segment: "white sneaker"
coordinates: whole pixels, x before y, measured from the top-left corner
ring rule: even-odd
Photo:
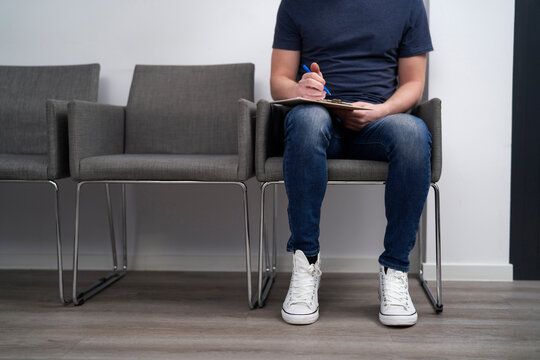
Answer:
[[[320,254],[315,264],[310,264],[304,254],[301,250],[296,250],[293,256],[293,269],[289,289],[281,310],[282,317],[284,321],[290,324],[297,324],[297,325],[314,323],[319,318],[318,290],[322,273],[320,269]]]
[[[384,325],[391,326],[409,326],[414,325],[417,321],[417,313],[409,294],[407,273],[388,268],[386,272],[384,267],[381,266],[379,274],[380,284],[379,288],[380,308],[379,319]]]

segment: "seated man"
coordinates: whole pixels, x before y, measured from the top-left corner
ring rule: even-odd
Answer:
[[[278,13],[273,46],[271,74],[271,92],[274,99],[301,97],[309,99],[336,98],[371,110],[328,110],[321,105],[305,104],[294,107],[286,116],[284,125],[285,143],[283,170],[289,205],[288,210],[291,234],[286,249],[293,253],[293,272],[289,289],[282,308],[282,318],[290,324],[311,324],[319,317],[318,291],[320,276],[319,231],[320,211],[327,184],[327,158],[342,158],[389,161],[385,195],[387,225],[384,241],[384,252],[379,256],[380,270],[380,321],[386,325],[414,325],[418,318],[408,290],[409,253],[414,245],[419,221],[430,185],[431,135],[422,120],[406,113],[421,99],[425,80],[426,55],[432,48],[426,14],[422,0],[344,0],[336,1],[314,0],[282,0]],[[311,73],[301,69],[304,64],[310,66]]]

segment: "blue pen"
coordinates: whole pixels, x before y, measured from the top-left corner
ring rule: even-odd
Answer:
[[[301,66],[303,67],[303,68],[306,72],[310,73],[312,72],[305,64]],[[325,92],[329,95],[331,95],[330,91],[325,87],[327,86],[324,86],[324,88]]]

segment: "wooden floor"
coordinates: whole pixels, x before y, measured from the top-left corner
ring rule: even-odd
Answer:
[[[288,285],[288,275],[280,273],[265,309],[248,310],[243,273],[209,273],[133,272],[82,306],[63,306],[57,301],[55,273],[45,271],[0,271],[0,359],[272,359],[276,360],[303,359],[540,359],[540,282],[489,283],[469,282],[444,282],[444,313],[435,314],[416,279],[411,279],[411,294],[419,313],[419,323],[411,328],[388,328],[378,323],[377,274],[324,274],[320,294],[320,320],[310,326],[293,326],[285,324],[280,317],[280,306]],[[101,274],[85,272],[81,278],[88,282]]]

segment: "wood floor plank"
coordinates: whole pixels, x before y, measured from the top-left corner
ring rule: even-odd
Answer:
[[[134,272],[80,307],[61,305],[57,299],[56,273],[47,271],[0,271],[0,359],[286,359],[540,359],[540,282],[444,282],[444,310],[441,315],[434,312],[416,279],[410,281],[411,294],[419,313],[419,324],[409,328],[387,328],[378,322],[377,274],[324,274],[320,292],[320,320],[311,326],[290,326],[280,319],[280,309],[289,281],[288,274],[279,274],[265,309],[249,310],[245,296],[245,275],[237,273]],[[82,272],[80,281],[88,283],[102,274],[94,272]]]

